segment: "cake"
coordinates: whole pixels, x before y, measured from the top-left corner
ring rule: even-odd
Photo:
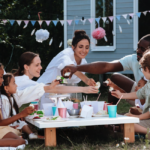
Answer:
[[[99,89],[101,85],[100,82],[97,82],[95,87],[98,89]]]

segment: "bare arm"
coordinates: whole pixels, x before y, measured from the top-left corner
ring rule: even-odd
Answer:
[[[118,91],[113,91],[112,90],[111,95],[116,97],[119,98],[123,95],[123,99],[134,99],[138,98],[136,94],[136,92],[128,93],[121,93],[121,92],[117,90]]]
[[[150,118],[150,112],[149,111],[143,114],[139,115],[126,114],[128,115],[126,116],[130,116],[139,118],[141,120],[145,120]]]
[[[97,89],[93,86],[82,87],[74,86],[57,86],[52,89],[47,91],[47,93],[98,93],[99,92],[98,89]]]
[[[19,119],[27,116],[33,112],[34,112],[34,108],[30,107],[25,108],[22,112],[21,112],[18,114],[7,119],[2,120],[1,116],[0,119],[0,126],[6,126],[14,122]]]
[[[70,76],[69,76],[71,79],[72,74],[76,72],[77,71],[86,72],[94,74],[103,74],[107,72],[123,71],[123,67],[121,63],[118,61],[115,61],[111,62],[97,62],[83,65],[73,66],[66,66],[61,72],[61,73],[63,77],[66,72],[71,72]]]
[[[91,79],[86,76],[86,75],[81,72],[77,71],[76,73],[75,71],[75,75],[79,78],[86,84],[90,86],[95,86],[96,83],[95,83],[94,79]]]

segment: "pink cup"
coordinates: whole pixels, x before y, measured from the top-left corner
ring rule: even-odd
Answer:
[[[74,109],[78,109],[78,103],[73,103],[73,107]]]
[[[104,103],[104,105],[103,110],[104,110],[108,112],[107,103]]]
[[[58,108],[59,116],[62,118],[66,118],[67,114],[66,116],[67,112],[67,108]]]

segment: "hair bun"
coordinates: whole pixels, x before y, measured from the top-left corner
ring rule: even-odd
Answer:
[[[74,32],[74,36],[86,35],[85,34],[87,33],[83,30],[77,30]]]

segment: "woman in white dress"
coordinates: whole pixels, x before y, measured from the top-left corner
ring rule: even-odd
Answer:
[[[41,65],[41,61],[39,55],[31,52],[26,52],[22,54],[19,61],[19,68],[15,74],[15,80],[19,90],[22,90],[30,86],[36,85],[41,83],[36,82],[31,79],[34,77],[38,77],[40,76],[40,72],[42,68]],[[75,48],[79,51],[77,51],[77,55],[84,58],[87,54],[89,50],[89,39],[85,32],[81,31],[76,31],[75,43],[77,42],[79,44],[75,45],[73,44]],[[65,88],[61,86],[57,86],[56,88],[55,86],[55,93],[82,93],[80,92],[87,93],[97,93],[98,91],[94,86],[84,87],[73,87],[65,86]],[[69,48],[63,51],[67,53],[66,54],[60,62],[60,66],[65,65],[63,66],[68,65],[63,63],[67,60],[67,62],[71,62],[67,64],[73,64],[76,59],[75,59],[74,55],[73,55],[73,50]],[[80,76],[80,78],[79,78],[75,76],[72,81],[75,81],[72,83],[77,83],[82,79],[89,85],[95,85],[95,81],[92,79],[87,78],[83,73],[79,72],[76,74]],[[51,78],[56,79],[57,75],[61,75],[60,74],[61,69],[60,69],[56,71],[51,67],[52,71],[51,70],[51,74],[48,75],[51,76],[50,80],[48,76],[46,76],[44,77],[49,79],[49,80],[45,82],[43,81],[44,84],[53,82],[52,81]],[[53,102],[51,100],[47,98],[47,100],[44,95],[43,97],[40,108],[44,108],[42,106],[43,103]],[[77,57],[77,64],[79,64],[79,60],[85,63],[85,59],[79,59],[79,57]],[[68,53],[72,54],[69,58],[69,56]],[[79,42],[77,38],[77,36],[79,38]],[[74,39],[73,42],[71,43],[74,43]],[[72,63],[71,61],[72,59]],[[59,92],[58,90],[59,88]]]

